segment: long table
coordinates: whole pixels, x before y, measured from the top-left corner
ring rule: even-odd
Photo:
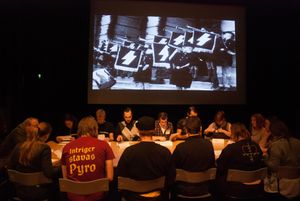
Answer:
[[[114,167],[117,167],[120,158],[124,150],[128,147],[140,142],[136,141],[130,141],[120,142],[111,141],[113,142],[108,142],[112,149],[115,156],[115,158],[113,162]],[[59,164],[63,147],[69,142],[65,142],[57,143],[53,141],[49,141],[47,144],[51,147],[52,153],[52,162],[54,165]],[[218,158],[221,152],[228,144],[232,143],[233,142],[229,140],[217,139],[212,139],[212,143],[214,148],[215,156],[216,160]],[[157,143],[169,149],[172,154],[177,145],[185,141],[181,140],[178,140],[180,141],[154,141]]]

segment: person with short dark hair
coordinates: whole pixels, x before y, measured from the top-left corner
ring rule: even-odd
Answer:
[[[215,158],[214,151],[212,143],[208,140],[203,138],[199,132],[201,124],[200,118],[196,117],[191,117],[186,119],[185,126],[187,134],[187,138],[186,138],[185,142],[178,144],[175,149],[172,155],[172,160],[176,169],[181,169],[192,172],[199,172],[204,171],[210,168],[215,167]],[[178,193],[185,195],[201,195],[201,187],[208,186],[208,184],[188,184],[181,182],[176,183],[177,194]]]
[[[117,137],[116,136],[116,141],[135,141],[139,139],[139,135],[138,130],[136,127],[136,120],[133,119],[133,113],[131,108],[128,107],[124,109],[123,114],[124,121],[119,122],[117,126],[116,133],[115,133]]]
[[[96,121],[93,117],[89,116],[81,119],[78,125],[78,132],[79,138],[69,143],[63,148],[61,161],[63,177],[66,178],[77,181],[90,181],[106,177],[110,180],[114,179],[113,178],[113,163],[114,155],[112,149],[106,141],[99,140],[97,139],[98,133],[98,125]],[[68,193],[68,198],[71,200],[96,200],[103,199],[104,194],[100,192],[95,194],[87,195],[79,195],[71,193]]]
[[[67,113],[66,115],[65,113],[64,120],[64,126],[62,130],[61,130],[59,134],[63,135],[67,135],[76,134],[77,132],[77,118],[72,114]]]
[[[164,140],[168,140],[170,136],[173,132],[173,126],[172,122],[168,121],[168,114],[165,112],[160,112],[158,115],[158,120],[155,121],[155,129],[154,136],[157,136],[164,137]]]
[[[152,141],[152,136],[154,132],[155,126],[155,121],[152,117],[144,116],[139,118],[136,125],[139,131],[141,142],[126,148],[123,153],[118,163],[117,171],[119,176],[125,177],[137,180],[149,180],[158,178],[166,175],[168,181],[169,175],[169,171],[171,154],[168,149]],[[163,197],[160,192],[155,191],[148,194],[141,194],[129,192],[123,196],[128,200],[150,200],[154,197]]]

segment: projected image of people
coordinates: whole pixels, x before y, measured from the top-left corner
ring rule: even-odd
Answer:
[[[224,20],[202,19],[170,17],[148,16],[128,16],[106,15],[96,15],[93,50],[93,57],[92,90],[99,90],[182,90],[205,91],[236,91],[237,85],[235,29],[235,21],[231,20]]]

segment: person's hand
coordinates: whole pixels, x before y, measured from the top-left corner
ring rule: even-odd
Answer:
[[[116,140],[119,142],[124,140],[123,139],[122,135],[118,135]]]

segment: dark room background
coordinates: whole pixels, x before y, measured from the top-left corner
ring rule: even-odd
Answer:
[[[6,121],[9,130],[29,116],[35,116],[42,120],[49,121],[53,126],[58,125],[64,113],[69,112],[80,118],[86,115],[94,115],[97,108],[105,108],[108,120],[116,124],[122,117],[122,110],[127,106],[132,107],[136,118],[142,115],[149,115],[155,117],[161,111],[169,112],[169,117],[174,123],[184,116],[189,105],[87,105],[87,82],[89,35],[89,14],[90,4],[88,0],[30,1],[1,1],[0,6],[0,112],[1,121]],[[251,114],[259,112],[266,116],[277,115],[285,121],[293,132],[299,136],[300,132],[298,124],[300,120],[299,105],[300,101],[299,94],[300,67],[299,63],[300,43],[299,33],[300,21],[300,4],[295,1],[277,1],[265,0],[248,2],[235,0],[221,1],[203,1],[199,0],[187,1],[180,2],[193,3],[219,4],[243,6],[246,10],[246,73],[247,103],[242,105],[197,105],[205,128],[212,119],[215,112],[220,109],[225,111],[228,121],[233,122],[240,121],[249,126]]]

